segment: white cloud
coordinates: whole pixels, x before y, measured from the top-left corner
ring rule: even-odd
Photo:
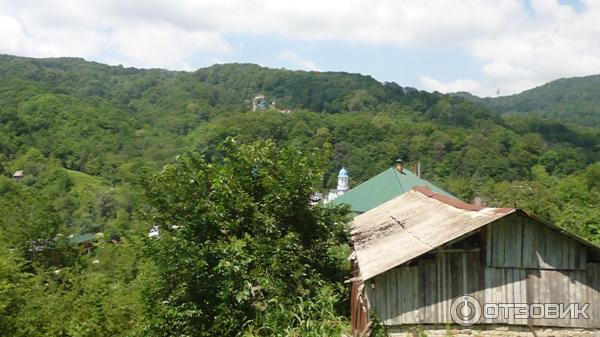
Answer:
[[[4,52],[17,52],[23,49],[25,47],[23,45],[26,40],[26,36],[25,36],[21,25],[15,18],[8,16],[0,14],[0,44]]]
[[[218,59],[236,49],[227,42],[228,34],[253,34],[311,41],[349,41],[367,47],[374,44],[397,46],[414,49],[436,47],[445,50],[454,48],[468,53],[481,62],[481,77],[476,80],[460,79],[444,83],[425,77],[421,79],[425,87],[446,90],[470,88],[478,94],[494,94],[498,88],[503,94],[516,92],[558,77],[600,73],[600,0],[582,0],[584,10],[578,11],[555,0],[529,0],[529,7],[521,0],[472,0],[458,1],[436,0],[328,0],[283,1],[269,0],[184,0],[176,2],[164,0],[53,0],[0,0],[0,53],[36,56],[81,56],[100,61],[147,67],[164,67],[172,69],[188,69],[199,66],[194,62],[199,54],[209,59]],[[300,69],[316,69],[316,63],[289,51],[283,51],[278,57]]]
[[[462,91],[473,92],[477,92],[482,90],[481,84],[477,81],[472,80],[468,79],[459,79],[445,83],[439,81],[429,77],[422,75],[420,77],[420,81],[424,89],[428,91],[451,92],[458,92]]]
[[[315,62],[308,59],[303,58],[296,53],[292,51],[288,50],[283,50],[278,53],[278,58],[290,64],[293,68],[301,70],[314,71],[318,71],[319,69],[315,63]]]
[[[597,24],[600,20],[600,7],[596,2],[595,6],[590,5],[581,13],[576,12],[568,6],[559,4],[553,0],[532,0],[532,7],[537,15],[529,20],[514,23],[520,27],[518,31],[502,35],[481,37],[472,42],[470,49],[473,54],[485,62],[482,71],[487,81],[494,83],[505,93],[514,93],[560,77],[587,75],[600,72],[600,28]]]
[[[230,50],[230,45],[217,34],[203,31],[189,31],[178,28],[165,23],[161,23],[154,25],[139,25],[123,27],[109,34],[109,46],[118,52],[117,57],[127,64],[145,67],[158,67],[191,70],[195,67],[189,62],[196,50],[208,50],[212,52],[222,53]]]
[[[196,54],[203,53],[214,56],[229,52],[232,48],[219,31],[190,28],[177,22],[174,16],[169,21],[170,3],[166,1],[156,1],[140,2],[129,8],[117,1],[81,1],[59,0],[51,2],[27,0],[13,2],[0,0],[0,53],[6,53],[38,57],[75,56],[84,57],[113,64],[123,64],[127,66],[150,67],[159,67],[188,70],[198,66],[193,64]],[[160,18],[162,8],[164,17]]]

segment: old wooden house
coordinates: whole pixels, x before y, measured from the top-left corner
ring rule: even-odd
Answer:
[[[441,193],[436,193],[427,188],[417,187],[355,217],[351,231],[354,250],[352,257],[354,272],[352,282],[352,320],[354,337],[368,332],[374,314],[383,325],[387,326],[392,336],[415,335],[414,326],[429,335],[463,333],[466,328],[456,324],[468,325],[481,336],[491,335],[522,336],[553,336],[600,335],[600,248],[551,224],[514,208],[489,208],[468,204]],[[561,318],[539,312],[547,305],[563,304],[565,308],[574,303],[579,305],[579,309],[561,312]],[[478,304],[485,310],[500,306],[503,312],[489,312],[482,315],[473,306]],[[572,317],[571,311],[583,310],[586,314]],[[467,295],[478,303],[466,302]],[[504,311],[510,309],[510,305],[514,305],[512,314]]]

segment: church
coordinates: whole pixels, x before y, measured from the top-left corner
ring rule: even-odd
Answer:
[[[331,189],[327,197],[324,201],[324,203],[328,203],[345,194],[349,189],[349,182],[348,184],[349,176],[347,170],[343,167],[339,172],[338,177],[337,189]]]

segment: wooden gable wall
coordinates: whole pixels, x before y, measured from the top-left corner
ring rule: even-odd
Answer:
[[[587,247],[579,241],[539,222],[524,216],[515,214],[488,225],[486,251],[486,265],[490,267],[506,267],[563,270],[570,270],[585,269],[587,264]]]

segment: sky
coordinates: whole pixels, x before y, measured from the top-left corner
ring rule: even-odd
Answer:
[[[91,61],[142,68],[164,68],[174,70],[192,70],[218,63],[242,62],[295,70],[344,71],[370,75],[380,81],[388,81],[429,91],[451,92],[467,91],[480,96],[493,96],[514,94],[562,77],[584,76],[600,73],[600,0],[306,0],[300,1],[278,0],[92,0],[0,0],[0,54],[36,57],[81,57]]]

